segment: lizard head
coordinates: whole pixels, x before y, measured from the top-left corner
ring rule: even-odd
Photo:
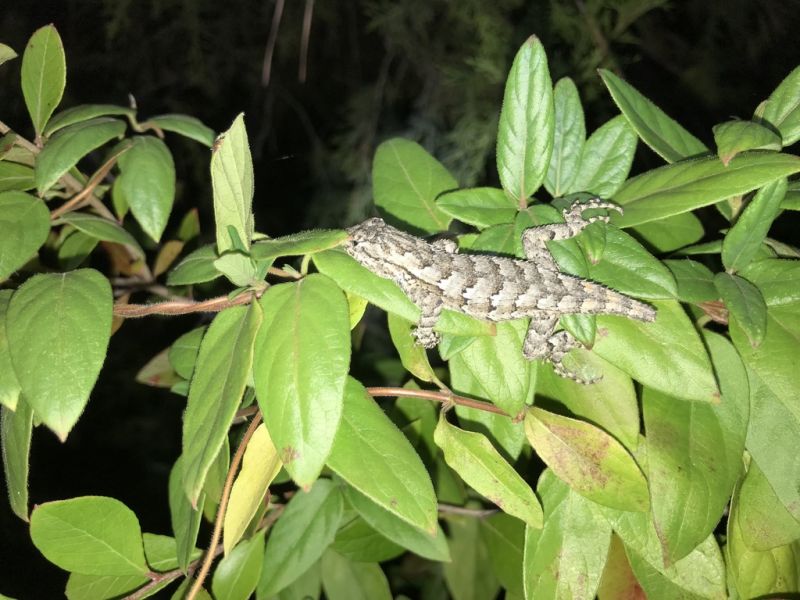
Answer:
[[[385,229],[386,225],[382,218],[371,218],[359,224],[346,229],[350,236],[350,243],[357,244],[371,241],[380,236]]]

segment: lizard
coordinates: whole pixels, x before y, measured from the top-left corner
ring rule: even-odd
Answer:
[[[349,237],[344,244],[344,250],[359,263],[378,276],[394,281],[422,313],[413,332],[417,344],[427,348],[435,347],[440,338],[433,329],[443,308],[459,312],[484,321],[497,322],[530,317],[530,322],[522,346],[525,359],[549,361],[558,375],[586,384],[593,383],[597,379],[584,379],[567,369],[562,363],[563,356],[581,344],[567,330],[555,331],[560,316],[570,314],[602,314],[619,315],[645,322],[655,321],[656,311],[653,307],[595,282],[561,272],[547,247],[546,242],[571,238],[595,221],[609,222],[607,214],[584,219],[584,210],[600,208],[624,212],[617,204],[596,198],[583,202],[577,201],[561,212],[565,222],[531,227],[521,233],[525,259],[485,254],[461,254],[455,241],[443,238],[431,243],[394,227],[375,217],[347,229]]]

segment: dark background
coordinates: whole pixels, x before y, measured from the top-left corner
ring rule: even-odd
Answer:
[[[452,170],[462,185],[495,184],[493,149],[504,78],[517,49],[531,33],[540,36],[547,51],[553,81],[567,75],[577,81],[591,131],[617,112],[595,71],[599,67],[614,69],[712,148],[711,125],[732,118],[749,118],[755,108],[800,61],[800,2],[796,0],[714,0],[703,2],[632,0],[610,2],[537,0],[458,1],[288,0],[275,28],[276,0],[65,0],[57,2],[6,0],[0,12],[0,39],[21,54],[32,31],[52,21],[58,29],[67,51],[67,89],[60,109],[83,103],[127,104],[133,95],[141,117],[179,111],[198,117],[216,131],[226,130],[237,113],[245,111],[256,174],[256,225],[258,230],[276,236],[315,226],[343,226],[358,221],[370,212],[369,172],[375,147],[385,138],[399,135],[420,141]],[[127,324],[112,338],[108,358],[88,408],[64,445],[46,430],[34,431],[30,485],[31,503],[91,494],[115,496],[136,512],[144,531],[170,534],[166,489],[169,470],[180,450],[181,397],[133,382],[134,375],[149,358],[202,320],[198,317],[152,318]],[[17,598],[61,598],[67,575],[43,559],[30,542],[26,525],[0,507],[0,592]],[[212,233],[207,148],[170,135],[179,184],[175,218],[198,205],[206,236]],[[19,88],[19,58],[0,67],[0,119],[22,135],[32,136]],[[661,160],[640,144],[633,172],[659,165]],[[276,41],[271,61],[264,58],[271,34]],[[308,16],[310,28],[306,36],[302,25]],[[263,76],[267,63],[271,69],[269,81]]]

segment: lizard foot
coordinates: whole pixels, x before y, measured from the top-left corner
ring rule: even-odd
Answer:
[[[411,333],[415,339],[417,344],[425,348],[433,348],[440,342],[440,336],[431,327],[425,327],[419,326]]]
[[[588,225],[597,221],[608,223],[610,218],[608,215],[601,215],[585,218],[582,216],[584,211],[591,209],[598,209],[602,208],[610,210],[615,210],[623,215],[623,208],[615,203],[597,198],[593,198],[585,202],[576,201],[569,208],[564,210],[562,214],[567,224],[576,227],[584,228]]]

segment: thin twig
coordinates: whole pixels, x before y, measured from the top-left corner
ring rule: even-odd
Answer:
[[[274,12],[264,57],[262,69],[262,86],[267,87],[270,81],[273,56],[276,43],[284,6],[284,0],[276,0]]]
[[[193,600],[199,592],[217,554],[218,546],[222,531],[223,522],[235,477],[247,446],[251,438],[260,424],[262,419],[260,411],[255,416],[245,432],[241,441],[235,453],[232,458],[220,499],[211,540],[202,565],[185,600]]]
[[[51,212],[51,219],[55,219],[68,212],[79,209],[84,203],[87,197],[91,196],[94,190],[117,162],[119,156],[128,150],[127,147],[107,160],[96,172],[89,180],[84,188],[76,194],[69,200]]]
[[[396,396],[421,398],[439,402],[446,405],[450,403],[475,409],[502,415],[509,416],[506,412],[490,403],[461,396],[448,392],[440,392],[429,390],[418,390],[394,387],[370,387],[366,390],[371,396],[375,397]]]
[[[314,0],[306,0],[305,5],[302,28],[298,78],[301,83],[305,83],[307,74],[308,51],[310,39],[310,32],[312,21],[314,6]]]
[[[178,315],[202,312],[219,312],[230,307],[248,304],[258,297],[253,293],[243,293],[230,300],[227,296],[221,296],[198,302],[187,300],[161,302],[150,304],[125,304],[119,303],[114,305],[114,316],[126,318],[134,318],[152,315]]]
[[[481,519],[490,516],[499,512],[499,509],[476,509],[441,503],[437,505],[439,514],[452,514],[475,517]]]

